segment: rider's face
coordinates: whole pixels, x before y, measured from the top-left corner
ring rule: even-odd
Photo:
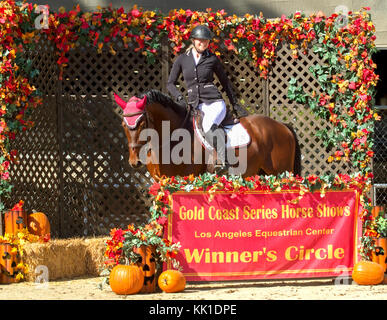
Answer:
[[[202,53],[203,52],[208,48],[210,40],[202,39],[193,39],[193,43],[195,48],[198,53]]]

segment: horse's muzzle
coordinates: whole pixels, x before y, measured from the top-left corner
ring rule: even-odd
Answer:
[[[130,166],[135,169],[137,169],[141,167],[143,165],[141,161],[137,160],[138,161],[134,162],[129,161]]]

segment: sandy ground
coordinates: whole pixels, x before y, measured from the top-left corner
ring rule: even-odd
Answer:
[[[95,278],[82,278],[48,282],[44,284],[39,284],[32,282],[25,282],[0,285],[0,300],[99,300],[226,300],[344,300],[387,300],[387,277],[383,284],[372,286],[360,286],[350,280],[345,284],[338,285],[331,279],[290,280],[233,282],[188,283],[185,290],[180,293],[168,293],[140,294],[125,296],[116,295],[108,285],[99,286],[104,278],[97,277]]]

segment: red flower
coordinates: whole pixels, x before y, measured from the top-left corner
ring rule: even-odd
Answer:
[[[170,258],[175,258],[177,254],[177,252],[175,251],[167,251],[166,256]]]
[[[352,90],[356,90],[356,82],[350,82],[348,88]]]
[[[141,16],[143,14],[136,8],[131,11],[131,15],[135,18],[137,18]]]
[[[256,40],[256,36],[253,34],[249,34],[248,38],[247,36],[248,41],[253,42]]]
[[[166,225],[166,224],[168,220],[166,216],[161,216],[163,217],[160,217],[156,220],[158,224],[159,223],[160,225],[164,225],[162,226]]]
[[[160,190],[161,186],[159,183],[154,183],[149,189],[149,194],[153,195],[157,195],[159,190]]]
[[[236,49],[234,45],[232,43],[231,39],[228,39],[224,40],[224,42],[226,46],[229,51],[234,50]]]

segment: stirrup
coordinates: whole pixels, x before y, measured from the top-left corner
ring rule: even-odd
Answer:
[[[227,164],[215,164],[214,169],[215,173],[219,176],[226,175],[228,175],[228,171],[230,166],[226,163]]]

